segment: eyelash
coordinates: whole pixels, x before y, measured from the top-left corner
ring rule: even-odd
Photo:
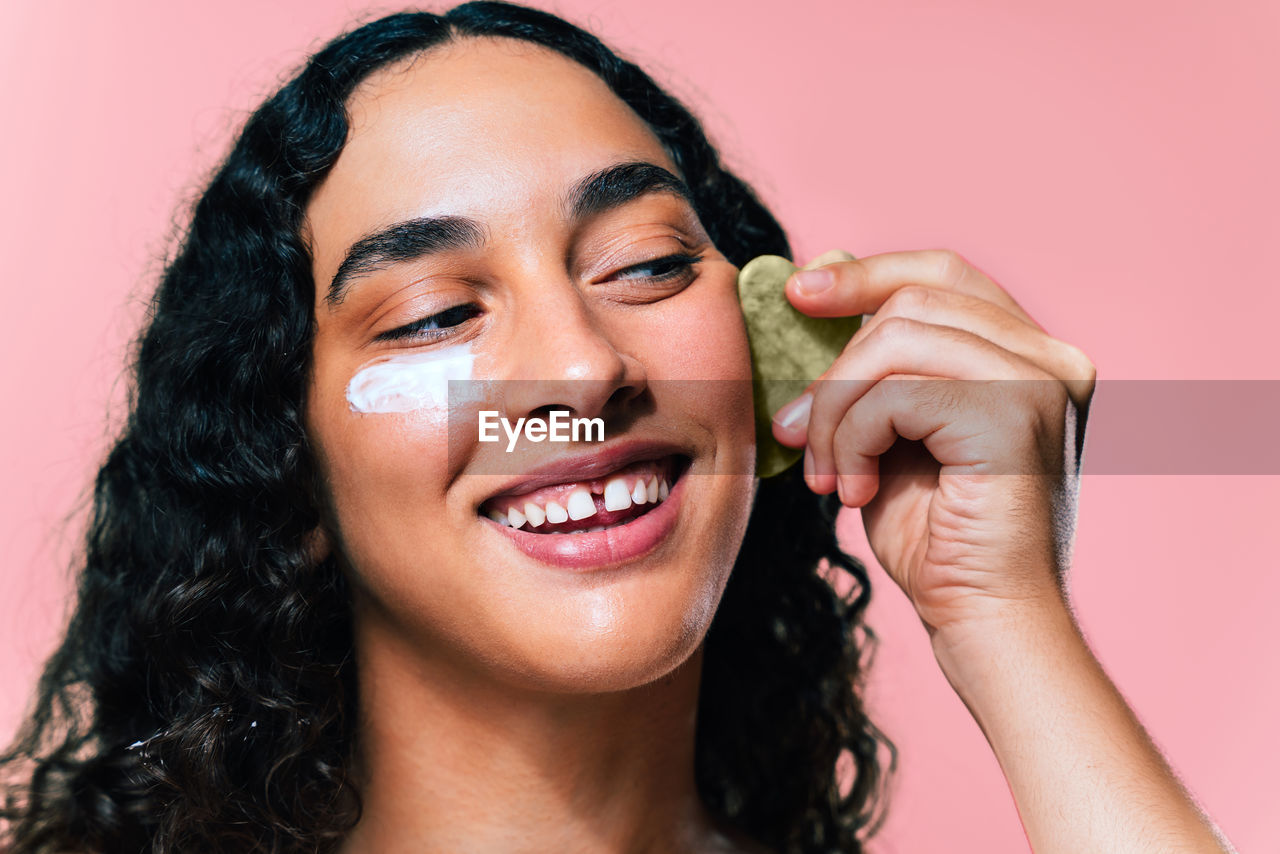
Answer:
[[[421,338],[429,340],[438,340],[453,334],[450,330],[478,315],[481,309],[473,303],[466,303],[453,306],[441,312],[425,317],[399,328],[380,333],[374,340],[391,341],[412,338]],[[643,277],[655,282],[666,282],[690,271],[694,265],[703,260],[702,256],[675,254],[637,264],[619,271],[619,275],[639,270],[669,268],[664,272],[654,276]],[[451,325],[440,326],[441,320],[457,315],[461,312],[466,314]]]
[[[380,333],[374,340],[389,341],[406,339],[415,337],[430,340],[435,340],[447,337],[451,334],[449,330],[479,314],[479,307],[472,303],[466,303],[453,306],[441,312],[425,317],[399,328]],[[455,323],[443,326],[439,325],[442,320],[461,313],[465,315]],[[428,328],[434,326],[438,328]]]
[[[638,270],[659,268],[670,265],[668,272],[655,276],[646,277],[656,281],[665,281],[676,277],[691,269],[694,265],[702,260],[702,256],[695,256],[684,254],[674,254],[638,264],[620,271],[618,273],[626,273]]]

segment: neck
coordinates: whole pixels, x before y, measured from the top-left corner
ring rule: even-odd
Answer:
[[[702,649],[661,680],[628,690],[598,694],[562,694],[517,688],[445,655],[434,656],[377,621],[356,621],[360,691],[359,776],[364,809],[360,822],[345,841],[341,854],[433,850],[502,851],[684,852],[731,849],[700,802],[694,782],[694,741]]]

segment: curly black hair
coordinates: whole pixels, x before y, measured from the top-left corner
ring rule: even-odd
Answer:
[[[339,156],[348,134],[346,102],[356,86],[379,67],[461,37],[511,37],[549,47],[593,71],[652,128],[692,190],[696,212],[719,250],[738,267],[758,253],[791,255],[786,233],[744,182],[725,169],[697,120],[637,66],[619,57],[589,33],[548,13],[501,2],[469,2],[441,14],[401,13],[375,20],[330,42],[253,114],[194,207],[188,229],[165,268],[135,352],[128,421],[97,476],[73,615],[62,642],[45,667],[29,717],[0,760],[6,794],[0,813],[0,845],[13,852],[319,852],[333,849],[360,817],[361,800],[351,772],[357,694],[348,586],[334,559],[315,560],[309,536],[321,521],[322,492],[302,419],[314,324],[311,258],[299,230],[307,200]],[[711,813],[771,849],[789,852],[858,852],[880,823],[896,751],[865,713],[860,695],[874,637],[863,621],[870,594],[865,565],[839,549],[834,530],[836,499],[813,494],[795,471],[761,482],[738,560],[705,642],[694,768],[699,793]],[[846,573],[852,589],[837,595],[830,578]]]

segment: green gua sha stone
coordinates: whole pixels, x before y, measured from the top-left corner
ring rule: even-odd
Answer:
[[[785,281],[799,268],[786,258],[773,255],[755,257],[742,267],[737,277],[738,293],[747,330],[752,361],[757,449],[757,477],[766,478],[779,474],[797,462],[803,455],[803,449],[788,448],[774,440],[771,428],[772,416],[785,404],[798,396],[831,365],[861,324],[861,316],[825,318],[810,317],[795,309],[785,297]],[[848,252],[837,251],[824,254],[809,264],[806,269],[841,260],[855,260]]]

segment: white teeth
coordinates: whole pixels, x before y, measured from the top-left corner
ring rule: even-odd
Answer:
[[[494,521],[515,528],[522,528],[526,523],[532,528],[537,528],[546,523],[559,524],[569,520],[577,521],[596,515],[598,511],[593,494],[603,494],[605,510],[614,512],[628,509],[634,505],[655,504],[667,499],[671,490],[665,477],[654,476],[646,483],[642,477],[628,490],[627,476],[617,476],[604,481],[602,487],[599,481],[573,489],[562,504],[555,501],[548,502],[545,508],[534,502],[524,502],[523,509],[512,507],[505,513],[494,509],[487,514]]]
[[[609,480],[605,486],[604,495],[606,510],[611,511],[625,510],[632,506],[632,500],[624,478],[618,477]]]
[[[599,526],[594,526],[586,529],[587,532],[597,532],[605,530],[605,526],[601,525]]]
[[[568,520],[569,516],[565,508],[555,501],[551,501],[546,505],[545,515],[546,521],[555,524],[562,523]]]
[[[589,490],[582,488],[577,488],[570,493],[567,503],[567,510],[569,518],[576,521],[595,515],[597,511],[594,501]]]

